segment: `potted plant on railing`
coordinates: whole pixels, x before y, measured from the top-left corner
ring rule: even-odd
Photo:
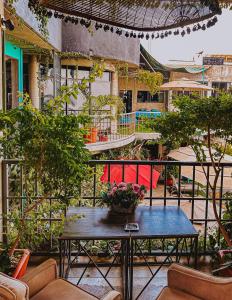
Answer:
[[[146,192],[146,189],[144,185],[133,184],[129,183],[121,182],[121,183],[117,185],[116,183],[112,185],[110,185],[108,191],[102,193],[102,203],[106,204],[110,208],[110,212],[115,213],[128,214],[132,214],[135,210],[141,200],[143,199]]]

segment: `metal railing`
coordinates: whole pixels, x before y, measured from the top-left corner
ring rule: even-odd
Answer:
[[[129,137],[137,132],[144,133],[149,133],[154,132],[153,125],[153,120],[162,114],[159,112],[137,112],[125,113],[113,116],[109,110],[109,113],[105,113],[99,114],[99,112],[91,116],[92,122],[88,127],[86,137],[87,143],[108,142],[120,140]]]
[[[213,235],[219,247],[222,241],[221,237],[212,208],[212,197],[208,179],[203,180],[201,175],[205,173],[208,178],[213,177],[211,163],[207,162],[203,163],[193,162],[169,161],[136,161],[110,160],[93,160],[88,163],[93,171],[91,180],[82,183],[82,195],[78,205],[82,206],[87,205],[97,206],[101,197],[101,191],[106,188],[106,184],[101,181],[102,173],[107,170],[106,176],[111,183],[115,165],[121,169],[121,176],[120,180],[124,181],[127,170],[131,165],[135,166],[136,171],[135,178],[135,182],[139,183],[141,173],[140,166],[148,166],[151,175],[154,169],[160,173],[160,177],[158,183],[157,188],[153,189],[153,176],[150,177],[149,182],[148,191],[142,204],[151,206],[160,205],[171,205],[180,206],[185,212],[190,220],[200,233],[199,253],[203,255],[210,254],[213,250],[209,242],[209,236]],[[3,192],[2,196],[3,202],[3,212],[6,216],[10,209],[16,205],[22,211],[24,206],[26,184],[24,181],[22,164],[18,164],[19,160],[3,160],[2,166]],[[232,179],[230,174],[232,173],[232,163],[221,163],[222,170],[217,189],[217,208],[220,219],[223,221],[227,201],[232,201]],[[48,211],[45,218],[42,220],[48,223],[48,226],[62,220],[58,215],[54,216],[52,211]],[[31,182],[31,196],[35,199],[39,197],[36,182]],[[55,197],[50,197],[46,200],[49,203],[48,210],[53,201],[57,201]],[[168,180],[171,172],[173,181],[170,186]],[[162,255],[163,251],[156,250],[156,255]],[[232,222],[232,218],[227,218],[226,222]],[[202,166],[206,172],[201,171]],[[149,253],[153,251],[150,246]],[[3,226],[7,227],[6,221]],[[52,241],[50,246],[52,247]]]

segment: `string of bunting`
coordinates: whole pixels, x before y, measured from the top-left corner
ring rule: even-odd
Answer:
[[[103,30],[106,32],[111,31],[109,32],[114,33],[120,36],[124,35],[127,38],[136,38],[149,40],[150,39],[159,39],[157,38],[163,39],[171,35],[177,36],[179,35],[183,37],[187,34],[201,30],[205,31],[206,29],[211,27],[215,25],[219,19],[215,16],[206,22],[208,23],[199,24],[201,23],[195,24],[191,29],[190,25],[185,28],[164,31],[150,34],[141,32],[138,33],[133,31],[124,31],[123,29],[114,27],[110,25],[104,24],[98,22],[94,23],[95,30]],[[92,21],[88,19],[80,18],[68,15],[63,14],[58,12],[54,12],[49,9],[46,13],[48,18],[52,17],[63,20],[66,23],[71,23],[76,25],[79,24],[87,29],[91,27]]]

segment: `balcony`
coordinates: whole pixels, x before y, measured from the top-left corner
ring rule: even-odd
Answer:
[[[215,253],[213,243],[223,247],[223,240],[218,229],[212,206],[212,197],[209,185],[203,182],[198,182],[198,168],[204,166],[206,174],[210,174],[211,167],[210,163],[171,161],[101,161],[93,160],[88,163],[93,172],[90,179],[83,183],[81,196],[76,207],[98,207],[101,196],[101,192],[107,186],[101,179],[104,170],[107,170],[106,177],[110,183],[113,174],[112,170],[116,164],[121,170],[121,181],[126,180],[128,165],[134,165],[136,170],[135,179],[139,183],[142,166],[147,166],[151,171],[156,170],[161,174],[156,188],[152,188],[153,182],[152,176],[150,180],[150,185],[144,199],[140,204],[141,207],[175,206],[182,209],[199,234],[198,253],[199,268],[205,272],[211,272],[211,266],[209,262]],[[152,274],[157,270],[169,251],[178,243],[178,239],[158,239],[140,240],[134,251],[134,291],[135,299]],[[8,214],[15,206],[22,210],[24,206],[26,188],[29,188],[23,180],[22,169],[17,160],[3,160],[3,203],[4,213]],[[72,252],[71,259],[75,259],[78,254],[78,262],[71,268],[68,279],[73,283],[78,283],[83,288],[100,296],[110,290],[108,284],[96,269],[93,263],[89,263],[85,251],[81,250],[77,253]],[[191,239],[184,238],[179,246],[178,251],[173,254],[162,269],[158,276],[138,299],[155,299],[166,282],[167,265],[175,261],[192,266],[193,262],[191,256],[193,244]],[[51,205],[57,201],[56,197],[50,197],[42,218],[37,220],[39,225],[41,221],[47,224],[47,229],[52,228],[49,241],[45,247],[34,250],[34,255],[49,255],[58,256],[57,236],[60,232],[54,230],[54,226],[62,221],[62,212],[54,212]],[[114,256],[118,252],[117,241],[106,243],[95,241],[92,246],[97,247],[99,251],[96,255],[97,264],[102,272],[107,272]],[[217,192],[217,208],[220,219],[224,221],[228,203],[232,198],[227,189],[228,180],[232,180],[226,177],[226,187],[224,181],[224,176],[222,176]],[[110,268],[108,279],[115,289],[121,291],[122,287],[120,268],[116,265]],[[36,181],[30,183],[30,192],[35,199],[42,196],[38,194],[38,188]],[[221,163],[222,174],[229,174],[232,170],[232,163]],[[104,255],[105,246],[113,252],[110,258]],[[172,183],[167,181],[172,173]],[[225,222],[232,222],[232,218],[227,218]],[[191,176],[186,177],[186,169]],[[87,271],[82,273],[81,268]]]
[[[87,130],[88,131],[85,137],[86,139],[86,146],[88,150],[94,153],[121,147],[125,146],[131,143],[136,140],[157,140],[160,136],[152,130],[152,121],[157,117],[161,115],[161,113],[156,111],[152,112],[144,111],[140,111],[128,113],[124,113],[117,116],[113,116],[110,111],[106,111],[98,112],[91,116],[92,121]],[[70,110],[69,113],[79,114],[81,111]]]

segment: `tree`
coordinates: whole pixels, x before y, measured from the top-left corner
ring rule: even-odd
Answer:
[[[154,130],[161,134],[161,141],[167,144],[174,149],[182,145],[190,145],[194,151],[199,162],[203,162],[206,161],[206,155],[204,149],[205,146],[207,146],[214,173],[214,179],[211,183],[203,166],[202,167],[208,183],[212,192],[212,200],[214,213],[221,232],[228,246],[232,247],[232,242],[219,217],[217,210],[216,191],[218,182],[222,169],[220,164],[223,159],[229,144],[232,144],[232,95],[224,93],[219,95],[216,97],[209,97],[201,98],[196,95],[190,97],[186,96],[177,97],[173,103],[176,109],[174,112],[168,112],[157,118],[154,122]],[[205,140],[201,138],[205,135]]]
[[[73,92],[66,88],[64,94],[55,99],[51,100],[44,111],[40,111],[32,106],[29,97],[26,95],[22,104],[16,108],[0,114],[0,130],[3,134],[0,138],[0,156],[6,158],[21,159],[20,163],[23,169],[23,174],[25,185],[25,203],[21,213],[19,209],[16,219],[17,232],[10,248],[9,254],[12,255],[23,236],[26,220],[33,211],[37,212],[38,206],[50,197],[54,197],[66,206],[69,205],[70,199],[79,198],[82,180],[87,178],[89,168],[86,163],[89,159],[89,153],[85,146],[83,136],[83,130],[80,125],[80,121],[78,117],[74,115],[64,115],[63,106],[68,94]],[[39,197],[35,198],[29,187],[30,183],[34,181],[36,176],[39,188]],[[82,116],[81,122],[84,122]]]

